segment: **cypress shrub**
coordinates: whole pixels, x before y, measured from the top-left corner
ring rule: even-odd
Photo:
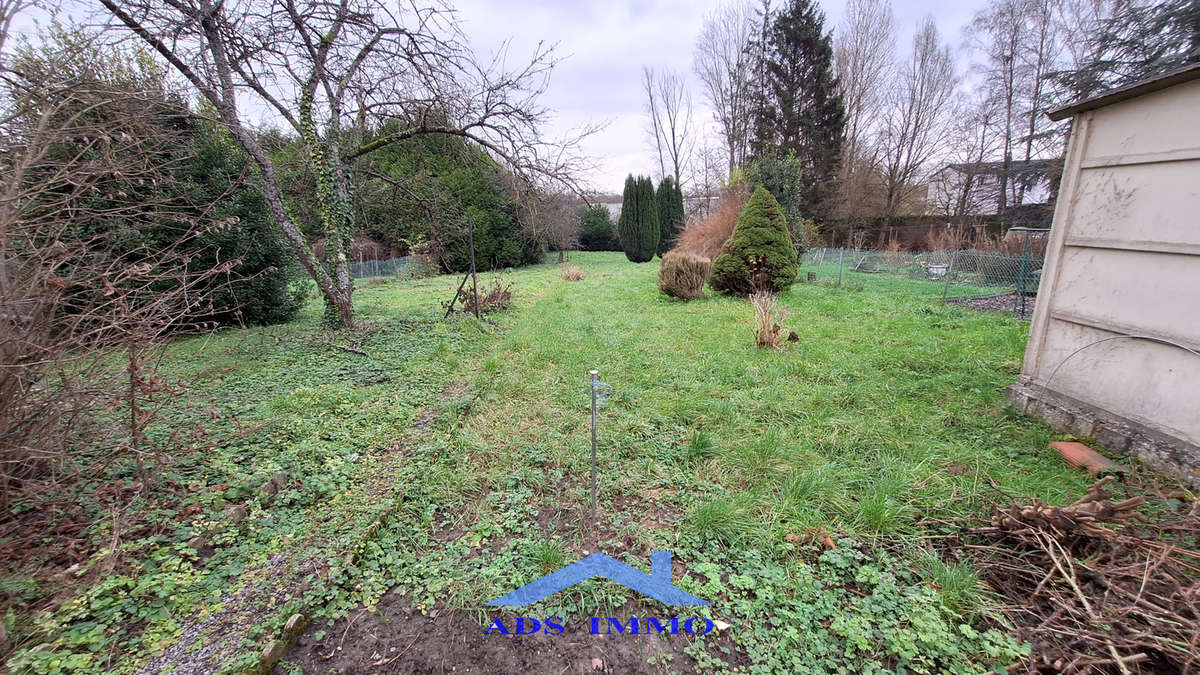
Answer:
[[[760,186],[755,191],[740,215],[732,235],[715,261],[710,282],[713,288],[720,292],[743,295],[762,290],[778,293],[790,288],[798,272],[797,256],[781,207],[772,194]]]
[[[589,207],[581,208],[581,217],[580,249],[587,251],[619,251],[623,250],[616,236],[610,214],[607,208],[602,205],[596,205]]]
[[[676,238],[685,225],[685,215],[683,199],[681,188],[671,176],[665,176],[659,185],[656,197],[659,212],[660,232],[660,241],[657,248],[657,252],[660,257],[675,246]]]
[[[679,298],[686,301],[702,297],[704,288],[712,268],[711,260],[699,255],[673,249],[662,256],[658,284],[659,291],[669,296]]]
[[[652,260],[657,250],[660,231],[658,210],[655,200],[653,181],[645,176],[634,179],[631,175],[627,177],[624,191],[622,211],[618,223],[618,234],[623,249],[628,259],[633,262],[647,262]]]

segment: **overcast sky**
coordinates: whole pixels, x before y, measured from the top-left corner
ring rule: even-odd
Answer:
[[[489,56],[508,39],[510,64],[528,56],[539,41],[557,45],[562,62],[555,70],[544,103],[555,111],[551,132],[559,133],[593,122],[608,122],[608,128],[587,140],[585,149],[600,165],[590,179],[596,189],[620,193],[626,174],[649,174],[656,162],[648,150],[641,79],[642,66],[668,67],[687,73],[697,121],[711,126],[711,110],[705,106],[703,92],[692,71],[693,48],[706,15],[721,3],[715,0],[457,0],[459,20],[477,52]],[[986,0],[893,0],[901,50],[906,50],[915,26],[926,14],[933,14],[944,37],[957,49],[962,40],[962,28]],[[839,27],[844,13],[845,0],[821,0],[827,29]]]
[[[553,72],[543,103],[554,112],[549,135],[560,136],[591,123],[607,123],[607,128],[585,140],[584,151],[598,166],[587,179],[596,190],[620,193],[626,174],[651,174],[657,162],[649,150],[641,79],[643,66],[671,68],[686,75],[694,107],[694,121],[712,135],[716,129],[701,86],[692,71],[694,45],[706,16],[722,3],[718,0],[453,0],[461,26],[479,56],[491,56],[508,41],[508,62],[514,66],[524,64],[540,42],[557,45],[556,53],[562,61]],[[892,0],[898,31],[898,50],[906,55],[916,24],[927,14],[933,15],[944,38],[959,52],[963,39],[963,27],[988,0]],[[826,29],[836,31],[843,19],[846,0],[817,0],[826,15]],[[89,0],[61,0],[64,12],[78,21],[96,10]],[[13,32],[19,34],[31,32],[39,12],[28,12],[19,17]],[[960,70],[966,60],[959,54]],[[787,0],[774,0],[777,7]]]

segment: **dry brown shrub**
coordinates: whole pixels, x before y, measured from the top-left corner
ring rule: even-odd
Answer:
[[[566,265],[561,272],[561,278],[564,280],[573,282],[582,280],[584,274],[582,269],[575,265]]]
[[[926,247],[931,251],[950,251],[964,249],[969,240],[962,227],[951,227],[942,229],[932,229],[926,233],[925,240]]]
[[[745,199],[740,192],[729,192],[722,197],[710,215],[703,220],[688,227],[679,233],[674,250],[689,253],[713,260],[719,255],[724,244],[732,234]]]
[[[1043,233],[1016,231],[1009,231],[1002,237],[998,236],[984,237],[977,239],[972,249],[976,251],[1004,255],[1023,255],[1025,244],[1025,235],[1029,235],[1029,254],[1033,256],[1044,256],[1048,245],[1048,233]]]
[[[464,289],[461,295],[461,312],[474,313],[477,305],[479,313],[487,313],[506,309],[510,306],[512,299],[512,284],[504,284],[500,278],[496,278],[490,287],[480,288],[477,294],[470,289]]]
[[[677,249],[673,249],[663,256],[661,262],[658,283],[659,290],[666,295],[687,301],[703,297],[703,290],[711,272],[712,264],[711,260],[702,256]]]
[[[782,331],[781,322],[786,319],[786,311],[780,307],[777,298],[774,294],[763,291],[757,291],[750,296],[750,301],[755,310],[755,330],[756,344],[758,348],[770,347],[781,351],[782,347],[780,336]]]

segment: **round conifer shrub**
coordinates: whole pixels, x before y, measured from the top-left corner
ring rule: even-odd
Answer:
[[[790,287],[798,273],[797,257],[782,209],[773,195],[760,186],[755,191],[741,213],[731,236],[714,262],[710,282],[713,289],[720,292],[738,295],[748,295],[756,291],[782,292]]]

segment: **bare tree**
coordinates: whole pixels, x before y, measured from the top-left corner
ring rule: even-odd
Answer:
[[[1055,142],[1054,128],[1059,127],[1045,116],[1051,96],[1049,76],[1058,61],[1061,46],[1056,35],[1057,25],[1054,21],[1054,7],[1060,0],[1027,0],[1026,11],[1027,41],[1018,54],[1025,76],[1026,86],[1023,112],[1025,119],[1023,144],[1024,148],[1023,159],[1027,163],[1044,150],[1057,155],[1063,150],[1064,134],[1061,142]],[[1015,204],[1023,204],[1025,191],[1031,187],[1026,179],[1017,177]]]
[[[98,470],[115,460],[133,460],[144,488],[152,481],[147,459],[161,463],[162,457],[147,440],[146,430],[172,392],[155,372],[154,350],[170,332],[201,327],[211,315],[210,294],[216,285],[227,283],[239,259],[214,255],[215,263],[197,270],[193,261],[204,256],[203,236],[215,229],[236,227],[236,222],[211,222],[205,206],[182,201],[188,190],[172,178],[186,142],[174,128],[187,111],[178,108],[155,71],[138,67],[135,56],[92,50],[89,37],[63,32],[0,68],[0,326],[4,338],[0,346],[0,507],[7,507],[11,492],[32,490],[40,483],[63,481],[89,469]],[[81,441],[76,434],[100,414],[118,415],[108,421],[125,434],[91,433],[103,441]],[[74,461],[81,445],[94,454],[87,463]]]
[[[837,184],[838,190],[836,212],[842,217],[872,217],[885,211],[879,168],[881,119],[895,66],[896,31],[890,3],[886,0],[852,0],[847,7],[847,15],[835,38],[834,65],[837,73],[839,88],[846,111],[845,137]]]
[[[1061,67],[1062,40],[1059,34],[1060,22],[1054,18],[1061,10],[1063,0],[995,0],[975,16],[968,29],[969,43],[984,58],[975,68],[983,77],[982,85],[993,99],[1000,113],[1001,145],[999,152],[1001,165],[997,205],[998,211],[1003,214],[1009,206],[1020,204],[1028,187],[1028,172],[1018,170],[1013,163],[1061,154],[1063,137],[1061,125],[1052,124],[1044,115],[1052,100],[1051,75]],[[1086,14],[1084,7],[1077,7],[1075,11]],[[1067,32],[1080,31],[1079,26]]]
[[[668,69],[658,71],[646,66],[643,70],[643,86],[647,97],[646,112],[649,117],[648,132],[656,146],[660,167],[660,176],[673,175],[678,185],[690,160],[694,144],[692,117],[692,103],[683,78],[680,74]]]
[[[929,200],[935,212],[952,217],[958,217],[985,212],[997,202],[996,186],[991,180],[994,176],[982,171],[983,162],[997,151],[1002,131],[997,123],[998,111],[995,99],[986,95],[972,97],[968,94],[960,93],[953,106],[950,140],[945,158],[947,163],[930,182]]]
[[[653,68],[644,65],[642,83],[644,93],[646,97],[645,111],[648,116],[647,136],[654,145],[659,166],[659,177],[667,175],[666,154],[664,150],[664,133],[661,125],[662,119],[661,108],[663,104],[660,100],[656,77]]]
[[[755,33],[754,11],[748,2],[736,0],[720,7],[707,17],[695,47],[694,70],[704,87],[706,98],[714,110],[714,116],[720,127],[728,162],[728,173],[744,164],[749,148],[751,117],[751,56],[747,47]]]
[[[1055,0],[1050,6],[1055,27],[1055,34],[1061,44],[1064,57],[1063,65],[1067,70],[1075,71],[1090,61],[1094,35],[1100,30],[1103,23],[1111,18],[1117,8],[1125,0]],[[1074,91],[1067,94],[1074,95]]]
[[[924,178],[930,163],[943,149],[948,139],[948,114],[951,109],[955,85],[954,67],[949,47],[941,43],[934,19],[928,15],[914,37],[911,57],[901,73],[884,116],[881,143],[883,185],[886,194],[885,215],[894,216],[918,194],[920,180]]]
[[[474,57],[449,8],[435,1],[426,6],[415,0],[397,5],[381,0],[231,0],[223,3],[216,0],[99,0],[117,22],[160,55],[197,90],[259,168],[271,214],[327,301],[327,319],[332,325],[353,326],[352,281],[347,249],[354,227],[350,162],[390,143],[424,134],[445,134],[470,138],[516,171],[570,185],[579,160],[571,151],[579,136],[551,144],[540,134],[547,112],[537,102],[555,62],[550,50],[540,46],[527,65],[510,71],[502,65],[503,53],[484,63]],[[275,164],[251,129],[265,108],[298,133],[308,152],[307,160],[317,180],[318,207],[326,241],[328,271],[319,261],[290,213]],[[366,132],[388,119],[401,122],[396,130],[365,141]]]
[[[984,62],[976,67],[983,76],[983,85],[999,110],[1001,171],[999,175],[998,212],[1003,213],[1011,201],[1008,178],[1012,171],[1013,154],[1019,110],[1019,91],[1022,87],[1019,54],[1026,39],[1024,18],[1025,0],[994,0],[991,5],[977,13],[969,27],[970,40],[976,51],[983,54]]]
[[[723,145],[715,145],[706,137],[702,144],[696,148],[695,159],[692,164],[690,183],[691,187],[690,192],[685,194],[685,209],[688,222],[708,216],[712,211],[715,200],[719,198],[724,184],[729,174]]]
[[[871,134],[875,133],[886,102],[887,80],[893,68],[893,61],[896,48],[896,30],[890,2],[886,0],[851,0],[847,5],[845,21],[835,38],[834,62],[847,118],[843,151],[847,158],[865,157],[868,163],[873,163],[874,157]]]

